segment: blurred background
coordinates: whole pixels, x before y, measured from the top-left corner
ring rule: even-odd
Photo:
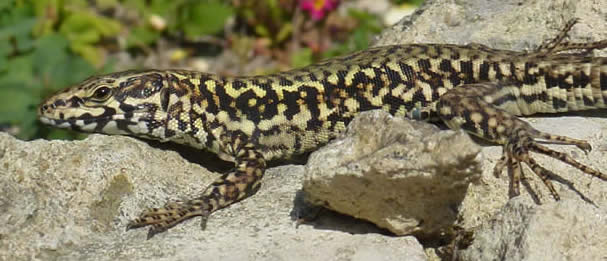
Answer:
[[[46,127],[37,121],[36,108],[41,101],[53,93],[94,75],[130,69],[155,68],[159,69],[180,68],[229,75],[265,74],[302,66],[327,58],[367,48],[380,31],[414,10],[424,0],[171,0],[0,0],[0,130],[25,140],[40,138],[53,139],[79,139],[85,135]]]

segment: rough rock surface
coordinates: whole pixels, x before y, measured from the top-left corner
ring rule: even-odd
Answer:
[[[482,224],[476,232],[474,241],[469,248],[459,253],[463,260],[604,260],[607,256],[607,209],[580,202],[576,200],[566,199],[559,202],[552,202],[539,206],[529,200],[520,197],[509,201],[494,218]]]
[[[456,220],[457,214],[456,210],[464,199],[469,183],[479,179],[481,172],[479,154],[480,148],[462,131],[441,131],[433,125],[394,117],[383,111],[377,110],[363,113],[350,123],[346,134],[321,149],[311,154],[306,165],[303,189],[306,193],[306,199],[338,212],[370,221],[398,235],[414,234],[436,235],[448,229]]]
[[[254,197],[215,213],[209,220],[206,231],[200,231],[198,219],[194,219],[146,241],[146,229],[124,231],[126,223],[146,207],[159,206],[170,199],[177,199],[197,194],[218,175],[185,160],[173,151],[154,148],[143,142],[128,137],[93,135],[82,141],[20,141],[4,133],[0,133],[0,224],[0,260],[269,260],[394,260],[398,259],[425,260],[425,255],[421,246],[414,237],[387,237],[353,222],[349,225],[328,223],[322,230],[305,224],[296,228],[293,217],[300,207],[296,195],[301,185],[303,166],[288,165],[269,169],[263,187]]]

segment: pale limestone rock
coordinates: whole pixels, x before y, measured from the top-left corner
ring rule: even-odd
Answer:
[[[469,183],[479,179],[480,175],[480,160],[477,156],[480,149],[464,132],[442,131],[432,125],[399,118],[382,111],[377,110],[362,113],[351,122],[345,135],[335,140],[328,145],[311,154],[306,167],[303,189],[309,201],[326,207],[335,211],[370,221],[398,235],[404,235],[413,233],[427,235],[437,234],[448,229],[455,222],[458,207],[464,199]]]
[[[302,205],[296,201],[296,194],[301,186],[302,166],[287,165],[267,170],[262,188],[255,196],[213,214],[210,218],[205,231],[200,231],[200,219],[194,218],[146,241],[146,229],[125,231],[126,223],[147,207],[162,206],[166,201],[194,196],[219,175],[185,160],[174,151],[157,149],[143,142],[129,137],[93,135],[82,141],[20,141],[4,133],[0,133],[0,224],[0,260],[267,260],[394,260],[398,259],[425,260],[425,255],[421,246],[414,237],[389,237],[374,233],[358,233],[357,224],[353,223],[342,230],[317,229],[313,226],[303,225],[296,228],[294,215]]]
[[[607,257],[607,210],[577,200],[567,199],[557,202],[552,202],[539,206],[534,203],[522,198],[517,198],[510,201],[491,219],[482,224],[475,232],[475,239],[469,248],[458,253],[464,260],[495,260],[496,258],[504,260],[601,260]]]

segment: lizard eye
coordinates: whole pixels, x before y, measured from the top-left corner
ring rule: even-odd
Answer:
[[[102,86],[94,91],[94,92],[90,98],[96,101],[104,101],[108,99],[111,95],[111,91],[112,92],[110,88],[105,86]]]

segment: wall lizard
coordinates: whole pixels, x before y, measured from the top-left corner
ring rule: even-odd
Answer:
[[[592,57],[590,51],[607,47],[607,40],[587,43],[574,43],[563,40],[577,20],[571,20],[557,36],[531,52],[524,52],[494,49],[478,44],[459,45],[445,44],[410,44],[376,47],[290,71],[260,76],[225,77],[206,73],[182,70],[161,70],[127,71],[92,77],[47,99],[39,106],[39,118],[43,123],[79,131],[126,135],[180,143],[214,152],[222,159],[235,163],[235,170],[220,176],[199,197],[184,201],[167,203],[164,207],[148,209],[127,225],[127,229],[150,226],[148,238],[194,216],[202,216],[204,224],[211,213],[254,194],[259,188],[268,160],[285,158],[316,149],[344,131],[348,123],[361,111],[382,109],[394,115],[413,119],[443,121],[450,129],[463,129],[468,133],[503,146],[503,156],[496,165],[495,172],[499,174],[505,167],[511,174],[511,195],[518,195],[523,162],[540,178],[555,199],[560,199],[549,178],[554,174],[540,165],[530,156],[529,152],[544,154],[562,161],[587,174],[607,181],[607,175],[576,161],[567,154],[550,149],[541,143],[572,144],[587,152],[591,150],[590,144],[585,141],[538,131],[517,117],[539,113],[551,113],[605,108],[607,96],[607,57]]]

